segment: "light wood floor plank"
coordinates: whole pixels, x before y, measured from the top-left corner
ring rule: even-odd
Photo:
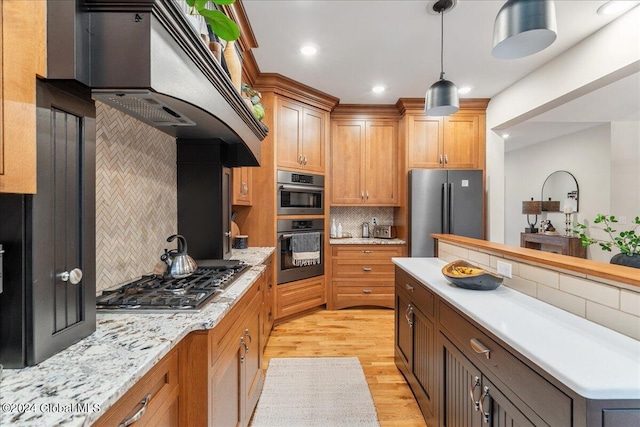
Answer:
[[[322,310],[276,325],[266,346],[264,356],[264,366],[267,367],[269,359],[277,357],[358,357],[362,366],[369,385],[377,412],[381,427],[425,427],[426,425],[413,395],[394,362],[394,311],[387,309],[347,309],[334,311]]]

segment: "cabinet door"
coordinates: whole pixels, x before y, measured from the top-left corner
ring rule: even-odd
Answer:
[[[413,307],[413,367],[412,372],[421,389],[416,394],[417,399],[423,407],[425,404],[433,415],[434,409],[436,382],[435,371],[437,355],[435,349],[435,329],[433,324],[417,307]]]
[[[336,205],[343,204],[362,205],[364,201],[364,172],[362,166],[365,156],[364,152],[365,146],[365,121],[335,121],[332,123],[331,142],[331,203]]]
[[[442,369],[443,383],[441,394],[442,401],[441,408],[441,425],[448,427],[480,427],[482,422],[479,410],[482,374],[456,347],[443,337],[442,341],[443,361]]]
[[[376,205],[397,205],[399,198],[398,194],[397,153],[397,124],[392,122],[373,122],[367,121],[365,136],[366,136],[364,172],[365,178],[365,203]]]
[[[494,426],[514,426],[523,427],[548,426],[548,424],[537,418],[535,424],[532,422],[486,377],[482,377],[482,394],[480,397],[480,410],[483,423]]]
[[[262,346],[264,347],[273,327],[275,316],[275,309],[274,305],[275,301],[274,276],[273,272],[274,268],[272,260],[273,255],[265,263],[267,267],[265,271],[265,284],[263,306],[263,333]]]
[[[278,99],[276,104],[277,112],[276,145],[277,143],[277,165],[282,168],[297,169],[302,169],[299,147],[302,136],[302,123],[303,107],[299,104],[282,99]]]
[[[444,118],[444,143],[443,147],[444,161],[444,166],[448,168],[477,168],[479,159],[479,119],[477,115],[466,115],[453,115]]]
[[[234,168],[232,173],[233,183],[233,193],[232,204],[235,205],[252,206],[252,168],[248,167],[242,167],[240,168]]]
[[[246,321],[243,333],[242,342],[246,345],[245,352],[241,359],[242,367],[242,383],[243,402],[244,406],[243,411],[243,425],[248,425],[252,413],[258,401],[262,387],[263,380],[262,359],[262,351],[260,344],[262,337],[262,293],[260,292],[255,295],[246,312]]]
[[[324,173],[325,167],[326,119],[326,113],[308,108],[304,108],[302,116],[302,137],[298,155],[302,156],[302,169],[312,172]]]
[[[245,347],[238,341],[234,340],[229,349],[225,350],[216,363],[216,367],[210,379],[212,392],[210,396],[209,406],[210,410],[210,420],[209,425],[218,426],[238,426],[242,425],[242,406],[241,379],[242,359],[245,355]]]
[[[408,121],[408,168],[434,168],[443,167],[444,158],[441,154],[444,137],[444,133],[443,118],[423,116],[415,116],[411,115]]]
[[[413,368],[412,366],[413,360],[413,306],[409,303],[409,298],[404,295],[404,293],[397,291],[396,294],[396,323],[395,327],[396,333],[396,352],[400,357],[407,368],[411,372]]]

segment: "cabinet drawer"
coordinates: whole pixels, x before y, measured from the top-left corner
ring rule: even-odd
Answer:
[[[499,380],[530,408],[547,423],[552,426],[567,426],[571,425],[572,400],[566,395],[522,362],[507,350],[486,335],[441,300],[439,307],[440,323],[444,332],[461,351],[475,364],[494,379]],[[472,340],[490,351],[488,360],[485,354],[481,353],[472,346]]]
[[[178,385],[178,350],[173,350],[160,361],[96,422],[94,426],[115,426],[129,419],[142,409],[144,400],[148,400],[144,414],[132,425],[141,426],[149,424],[154,420],[164,419],[166,416],[173,420],[177,419],[177,401],[179,392]]]
[[[388,259],[391,263],[390,259],[393,257],[399,257],[403,255],[403,246],[393,245],[334,245],[332,248],[332,254],[334,258],[338,257],[342,259],[355,259],[363,261],[369,259]]]
[[[426,315],[432,319],[434,318],[435,314],[434,302],[435,300],[434,294],[423,285],[401,269],[396,266],[395,273],[395,279],[396,285],[401,291],[409,296],[411,301]]]
[[[393,280],[394,267],[390,260],[373,259],[369,260],[334,259],[332,260],[332,271],[333,277],[340,278],[384,279]]]
[[[276,319],[278,319],[302,312],[306,310],[320,306],[326,303],[326,296],[324,276],[277,285],[276,298]]]

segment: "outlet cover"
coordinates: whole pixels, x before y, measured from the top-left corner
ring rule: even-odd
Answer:
[[[371,224],[374,226],[378,225],[378,218],[376,217],[372,217],[371,220]]]
[[[501,261],[497,261],[497,273],[505,277],[512,278],[512,265],[509,263]]]

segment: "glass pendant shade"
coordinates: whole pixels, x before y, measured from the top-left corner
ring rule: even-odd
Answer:
[[[495,20],[492,55],[500,59],[514,59],[524,57],[539,52],[552,44],[557,37],[557,28],[555,8],[554,2],[549,0],[508,0],[501,8]]]
[[[441,79],[432,85],[428,90],[426,94],[425,107],[424,115],[431,116],[446,116],[454,113],[459,110],[459,101],[457,88],[454,83],[441,77]]]

